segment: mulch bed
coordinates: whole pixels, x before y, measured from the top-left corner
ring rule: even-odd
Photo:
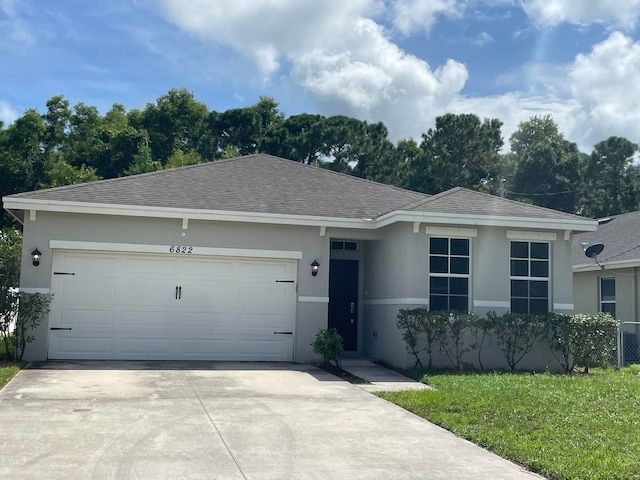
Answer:
[[[334,365],[328,364],[316,364],[317,367],[335,376],[352,384],[369,384],[371,383],[359,377],[358,377],[343,369]]]

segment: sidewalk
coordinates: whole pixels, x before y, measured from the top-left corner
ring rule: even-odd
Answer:
[[[370,392],[385,391],[414,390],[424,390],[433,388],[423,383],[418,382],[389,369],[383,367],[371,361],[362,359],[343,359],[341,362],[341,368],[358,377],[370,382],[370,384],[358,384],[357,386]]]

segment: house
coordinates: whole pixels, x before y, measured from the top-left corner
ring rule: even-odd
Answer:
[[[258,154],[140,175],[11,195],[3,198],[4,208],[24,224],[21,288],[25,291],[54,293],[52,309],[26,353],[28,359],[186,359],[293,361],[316,361],[311,345],[319,328],[334,327],[343,335],[346,354],[379,359],[402,368],[411,363],[395,321],[398,309],[419,306],[470,310],[482,315],[488,311],[573,311],[571,232],[596,230],[596,221],[459,188],[429,196],[262,154]]]
[[[640,359],[638,345],[638,335],[640,331],[640,285],[638,281],[640,270],[640,212],[638,211],[600,219],[597,231],[580,233],[574,236],[573,245],[574,298],[575,312],[586,313],[607,312],[619,320],[623,333],[623,349],[625,361],[638,363]],[[585,255],[593,252],[598,254],[592,257]]]

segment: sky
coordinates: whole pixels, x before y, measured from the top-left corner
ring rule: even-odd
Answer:
[[[44,112],[47,99],[61,94],[73,105],[80,102],[97,107],[103,115],[116,103],[139,110],[174,88],[185,88],[212,110],[221,111],[253,105],[262,95],[274,98],[286,116],[304,113],[351,116],[371,123],[384,122],[393,141],[411,137],[417,140],[434,124],[437,116],[449,113],[472,113],[482,118],[500,118],[505,143],[519,124],[535,115],[551,115],[566,138],[588,154],[596,143],[615,135],[640,143],[640,0],[106,0],[0,0],[0,121],[8,125],[31,107]]]

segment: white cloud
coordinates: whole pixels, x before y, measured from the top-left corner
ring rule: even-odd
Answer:
[[[433,70],[428,63],[403,51],[388,38],[383,27],[370,18],[379,12],[379,4],[371,0],[327,0],[320,2],[313,0],[245,0],[223,5],[205,0],[186,2],[179,0],[161,0],[165,14],[177,26],[205,40],[228,45],[253,60],[263,75],[272,76],[286,63],[292,69],[286,73],[311,95],[319,110],[329,114],[344,114],[374,122],[383,121],[389,129],[391,138],[418,136],[426,130],[437,114],[445,113],[446,106],[464,87],[468,75],[464,64],[451,60]]]
[[[456,0],[396,0],[392,5],[393,18],[392,22],[394,27],[404,35],[409,35],[417,31],[423,30],[429,32],[439,16],[459,17],[464,9],[464,4]]]
[[[4,123],[5,128],[10,124],[17,119],[19,115],[15,109],[8,103],[4,101],[0,100],[0,122]]]
[[[541,27],[552,26],[562,23],[570,23],[584,25],[597,23],[610,25],[616,28],[633,29],[637,23],[640,16],[640,0],[522,0],[522,7],[535,24]]]
[[[578,56],[570,69],[568,78],[573,96],[580,104],[584,117],[584,123],[581,127],[581,135],[587,138],[603,140],[612,135],[625,136],[634,142],[640,139],[640,60],[640,43],[616,31],[604,41],[594,46],[589,54]]]

